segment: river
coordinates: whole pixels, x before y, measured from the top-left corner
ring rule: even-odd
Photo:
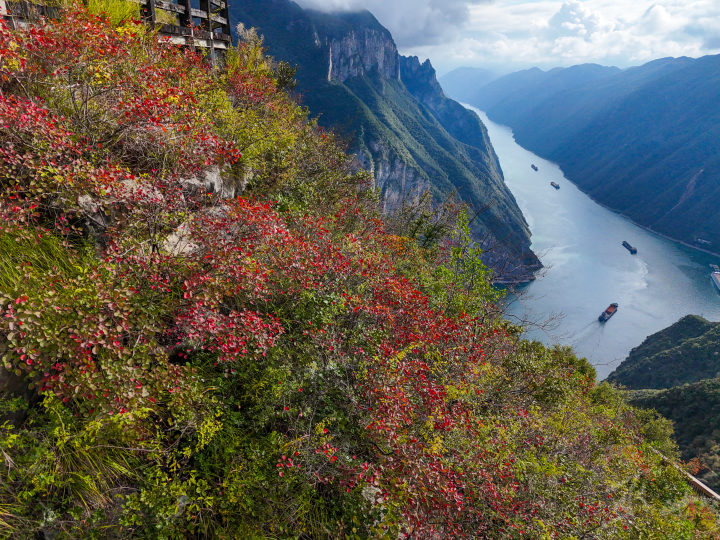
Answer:
[[[548,344],[558,343],[572,345],[578,353],[596,366],[599,379],[603,379],[637,346],[649,335],[665,328],[687,314],[697,314],[713,321],[720,321],[720,295],[711,282],[709,263],[720,264],[720,258],[685,246],[641,228],[622,216],[596,203],[565,178],[558,166],[537,156],[516,143],[510,128],[491,122],[483,112],[468,106],[477,113],[485,124],[498,157],[508,186],[514,195],[532,231],[532,248],[540,257],[546,268],[543,276],[529,284],[521,286],[519,296],[510,298],[509,315],[523,320],[544,321],[556,314],[562,317],[554,323],[555,328],[529,327],[528,336]],[[596,318],[613,301],[619,304],[618,312],[603,325]],[[639,250],[634,256],[620,244],[625,240]],[[559,191],[550,186],[551,181],[560,184]],[[530,164],[535,164],[539,170],[533,171]]]

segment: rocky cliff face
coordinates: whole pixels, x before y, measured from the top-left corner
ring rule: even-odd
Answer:
[[[379,189],[382,195],[381,203],[385,213],[392,213],[401,208],[406,197],[410,194],[418,194],[432,189],[432,185],[428,179],[419,173],[418,169],[392,149],[387,149],[380,140],[373,138],[366,141],[366,148],[357,151],[355,162],[357,168],[371,172],[374,180],[374,188]]]
[[[399,53],[392,39],[382,33],[372,29],[366,29],[358,32],[354,31],[339,40],[334,40],[330,43],[328,80],[332,81],[345,82],[348,78],[366,75],[376,69],[385,79],[399,79],[400,71]]]
[[[405,85],[412,94],[421,102],[428,106],[432,109],[436,109],[442,101],[446,97],[436,77],[436,72],[428,58],[422,65],[417,57],[406,57],[402,56],[400,59],[401,77]]]
[[[439,202],[453,193],[475,211],[483,210],[472,225],[475,237],[487,251],[484,258],[489,265],[514,272],[512,279],[527,277],[527,270],[540,267],[539,261],[530,248],[530,231],[516,202],[504,182],[502,172],[486,131],[478,117],[444,95],[430,62],[400,56],[390,33],[368,11],[333,13],[305,10],[290,0],[236,0],[230,4],[235,19],[262,32],[271,55],[298,67],[299,94],[321,126],[334,129],[347,139],[358,166],[372,173],[386,212],[394,212],[409,198],[429,190]]]

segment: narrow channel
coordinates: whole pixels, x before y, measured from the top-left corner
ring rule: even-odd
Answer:
[[[559,167],[524,149],[515,142],[511,129],[490,121],[481,110],[465,105],[478,114],[487,127],[508,186],[514,195],[532,231],[532,248],[541,258],[547,270],[534,282],[520,287],[520,295],[509,305],[509,315],[523,320],[546,321],[554,315],[562,315],[554,329],[538,327],[529,329],[528,336],[548,344],[569,344],[596,366],[599,379],[603,379],[637,346],[649,335],[665,328],[687,314],[697,314],[713,321],[720,321],[720,295],[711,282],[709,264],[720,264],[720,258],[685,246],[641,228],[622,216],[596,203],[565,178]],[[597,318],[613,301],[619,304],[618,312],[606,323],[600,323]],[[638,249],[634,256],[621,244],[624,240]],[[557,183],[561,189],[553,189],[551,182]]]

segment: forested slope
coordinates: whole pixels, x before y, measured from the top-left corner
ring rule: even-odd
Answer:
[[[369,12],[328,14],[301,8],[289,0],[241,0],[231,5],[232,15],[247,26],[257,27],[264,35],[266,44],[271,54],[298,67],[299,92],[302,103],[309,107],[311,115],[318,115],[320,125],[338,130],[350,141],[350,151],[358,154],[359,163],[372,172],[381,191],[386,211],[398,210],[407,195],[429,189],[440,202],[453,192],[474,209],[483,211],[473,223],[474,235],[486,249],[485,260],[499,270],[515,272],[517,276],[528,277],[530,271],[539,268],[539,261],[530,248],[530,231],[512,194],[505,184],[500,166],[484,127],[477,116],[445,97],[435,79],[434,69],[429,76],[417,78],[412,70],[402,73],[411,63],[400,57],[390,34]]]
[[[697,59],[684,58],[665,58],[619,72],[591,70],[586,74],[610,74],[591,81],[568,77],[570,70],[583,66],[545,73],[535,69],[507,75],[484,86],[470,103],[486,111],[492,120],[511,126],[519,144],[560,165],[567,177],[600,203],[623,213],[642,225],[692,245],[716,251],[720,250],[720,135],[717,127],[720,117],[720,56],[708,56]],[[547,80],[564,76],[565,85],[548,85]]]
[[[690,314],[668,328],[650,336],[639,346],[633,349],[626,360],[608,377],[609,381],[615,382],[631,389],[663,389],[716,377],[720,372],[720,323],[714,323]]]
[[[720,382],[720,323],[711,322],[699,316],[689,315],[667,328],[650,336],[638,347],[632,350],[627,359],[608,377],[608,381],[616,383],[630,389],[631,402],[638,407],[654,409],[666,418],[674,422],[675,437],[680,447],[684,460],[698,459],[702,468],[698,476],[715,490],[720,487]]]
[[[695,60],[685,57],[680,58],[665,58],[648,63],[642,66],[629,68],[608,78],[604,78],[569,89],[560,91],[543,101],[519,122],[512,126],[516,141],[526,148],[543,156],[550,155],[557,149],[578,137],[580,132],[596,119],[607,113],[618,99],[631,93],[648,82],[691,64]]]
[[[659,77],[617,100],[607,112],[594,118],[572,141],[568,141],[548,155],[559,163],[570,179],[597,200],[626,214],[639,223],[674,238],[717,250],[720,246],[720,112],[720,56],[709,56],[698,59],[686,66]]]
[[[638,390],[631,393],[631,402],[636,406],[655,410],[668,419],[673,421],[675,437],[682,451],[682,459],[688,461],[697,459],[701,469],[697,475],[700,479],[716,491],[720,488],[720,379],[713,378],[664,390]]]

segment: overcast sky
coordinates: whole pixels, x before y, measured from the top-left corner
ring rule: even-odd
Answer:
[[[621,67],[642,64],[653,59],[669,56],[700,56],[720,53],[720,0],[570,0],[566,1],[534,0],[295,0],[301,5],[330,11],[342,9],[368,9],[391,31],[402,54],[430,58],[440,75],[459,66],[483,67],[503,73],[534,66],[544,69],[590,62]]]

